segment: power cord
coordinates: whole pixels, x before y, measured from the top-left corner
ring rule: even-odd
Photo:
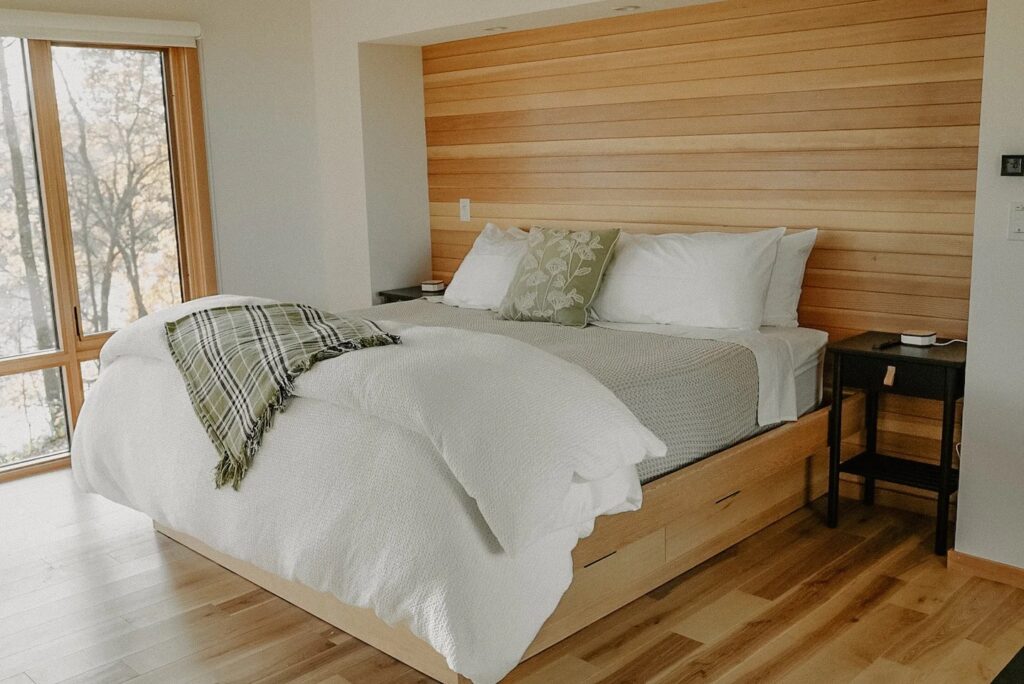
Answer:
[[[947,341],[940,343],[933,343],[932,347],[933,346],[941,347],[949,345],[955,343],[962,343],[966,345],[967,341],[962,339],[951,339]]]

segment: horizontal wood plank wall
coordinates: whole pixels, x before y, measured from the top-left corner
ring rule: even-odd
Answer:
[[[827,330],[834,340],[868,329],[931,328],[946,336],[966,336],[986,0],[728,0],[710,4],[432,45],[423,49],[434,277],[449,280],[484,224],[581,228],[613,226],[636,232],[747,231],[780,225],[822,229],[808,268],[800,310],[801,325]],[[932,402],[896,398],[883,400],[879,444],[892,453],[933,460],[938,451],[940,409]],[[459,222],[458,198],[471,198],[473,221]]]

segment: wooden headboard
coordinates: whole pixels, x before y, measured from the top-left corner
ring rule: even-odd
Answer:
[[[966,335],[985,18],[985,0],[729,0],[717,3],[432,45],[423,48],[434,276],[449,279],[485,222],[575,228],[614,226],[637,232],[718,230],[743,231],[779,225],[822,228],[806,277],[800,324],[829,330],[834,339],[866,329],[935,328],[941,335]],[[458,199],[471,198],[473,221],[459,222]]]

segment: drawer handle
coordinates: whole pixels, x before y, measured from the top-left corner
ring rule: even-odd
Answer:
[[[738,490],[721,498],[715,501],[716,505],[732,498],[740,494],[742,490]]]
[[[609,558],[617,553],[617,551],[613,551],[608,554],[590,562],[582,567],[585,569],[590,567],[604,560]]]

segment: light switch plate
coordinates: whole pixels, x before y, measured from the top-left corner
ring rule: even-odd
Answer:
[[[1024,201],[1018,201],[1012,203],[1010,207],[1009,230],[1008,239],[1013,240],[1024,241]]]
[[[471,220],[470,215],[470,199],[466,198],[459,199],[460,222],[468,222]]]

